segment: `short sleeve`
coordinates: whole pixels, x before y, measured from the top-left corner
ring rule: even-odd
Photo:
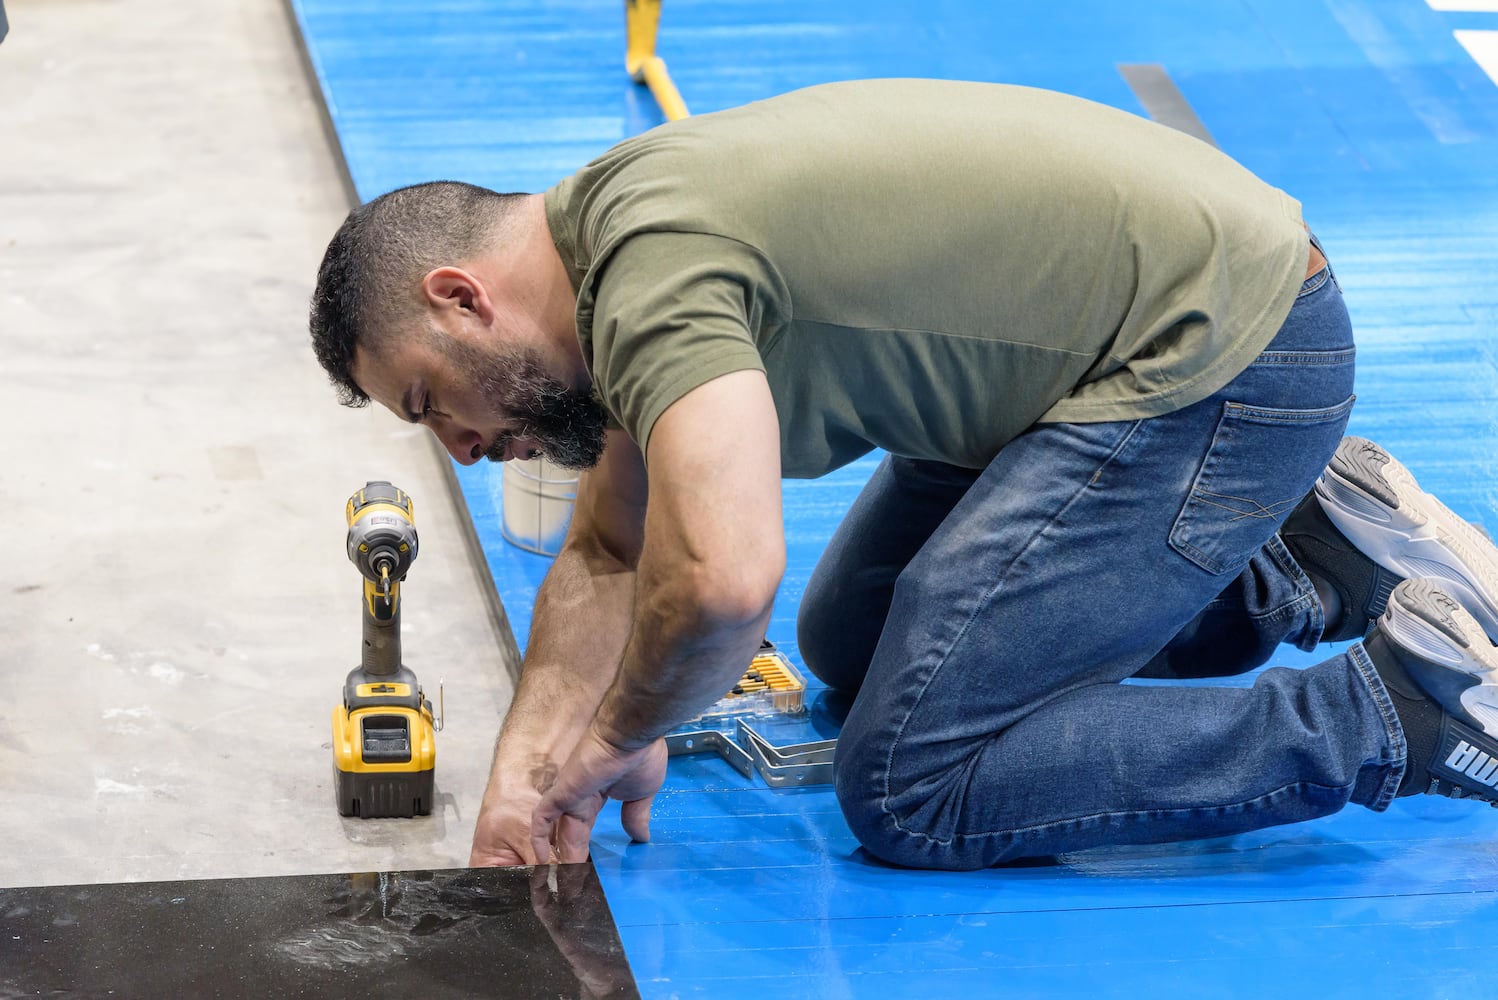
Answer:
[[[762,355],[787,318],[782,284],[756,251],[734,240],[693,233],[660,232],[635,235],[613,251],[593,278],[591,321],[579,332],[599,396],[648,457],[648,439],[655,422],[668,407],[696,387],[728,373],[749,369],[765,370]]]

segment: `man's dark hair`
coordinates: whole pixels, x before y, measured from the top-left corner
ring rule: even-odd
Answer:
[[[370,397],[354,382],[351,372],[355,348],[362,342],[370,349],[398,323],[420,313],[420,280],[430,271],[441,266],[463,264],[503,240],[524,194],[504,194],[463,182],[435,181],[392,190],[352,210],[331,240],[318,271],[317,285],[311,300],[309,322],[314,351],[345,406],[367,406]]]

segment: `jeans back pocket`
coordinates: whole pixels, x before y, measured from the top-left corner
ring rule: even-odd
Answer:
[[[1169,540],[1171,547],[1210,574],[1237,573],[1266,542],[1314,484],[1339,443],[1355,400],[1351,395],[1342,403],[1323,409],[1273,409],[1226,402],[1209,447],[1198,470],[1189,497],[1173,525]]]

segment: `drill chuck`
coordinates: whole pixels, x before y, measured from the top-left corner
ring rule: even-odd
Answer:
[[[414,511],[411,499],[405,492],[385,481],[372,481],[349,498],[346,507],[348,556],[365,578],[384,587],[388,594],[389,584],[401,582],[417,554],[418,539],[414,524]]]

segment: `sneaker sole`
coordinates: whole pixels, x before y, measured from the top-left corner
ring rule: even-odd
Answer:
[[[1409,579],[1396,586],[1378,626],[1389,641],[1410,657],[1400,659],[1413,680],[1451,716],[1483,733],[1498,735],[1498,649],[1487,638],[1481,625],[1454,596],[1444,592],[1444,582],[1430,579]]]
[[[1379,445],[1359,437],[1345,437],[1314,488],[1323,509],[1340,531],[1365,555],[1384,568],[1406,578],[1431,578],[1441,581],[1444,590],[1472,613],[1479,623],[1481,633],[1498,641],[1498,545],[1419,486],[1412,474]]]

